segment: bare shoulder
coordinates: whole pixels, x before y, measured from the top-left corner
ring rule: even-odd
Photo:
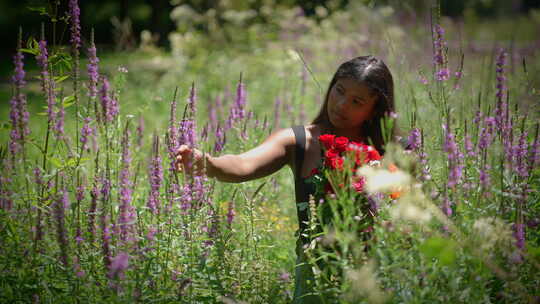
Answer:
[[[279,142],[281,144],[285,147],[294,146],[295,142],[295,137],[292,128],[282,128],[284,129],[279,129],[271,133],[271,134],[265,141]]]

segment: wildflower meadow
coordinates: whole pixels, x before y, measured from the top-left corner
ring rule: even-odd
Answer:
[[[185,143],[213,155],[236,154],[253,148],[276,130],[311,122],[320,109],[329,81],[339,63],[356,56],[371,54],[384,59],[394,76],[396,113],[389,113],[387,123],[396,127],[396,138],[390,138],[383,155],[371,151],[369,166],[356,158],[356,167],[347,159],[336,167],[353,169],[324,172],[333,191],[323,201],[335,213],[332,228],[316,222],[322,211],[313,200],[305,207],[310,211],[311,242],[304,249],[313,266],[318,288],[326,303],[536,303],[540,302],[540,145],[539,130],[540,10],[511,19],[483,20],[471,16],[459,21],[442,16],[436,3],[422,16],[405,15],[386,5],[369,6],[352,0],[344,9],[331,12],[319,6],[314,20],[297,7],[259,10],[267,25],[249,22],[256,15],[230,10],[230,24],[204,35],[189,27],[188,17],[197,20],[188,5],[178,5],[170,14],[178,26],[169,36],[171,48],[166,50],[148,42],[135,50],[114,52],[95,43],[94,29],[81,26],[79,1],[69,0],[66,12],[43,10],[51,21],[34,30],[21,29],[10,59],[9,84],[2,85],[0,168],[0,303],[290,303],[293,298],[297,220],[292,171],[287,167],[270,176],[243,183],[224,183],[204,176],[188,175],[174,169],[175,152]],[[370,223],[362,221],[368,211],[352,208],[361,202],[370,206]],[[370,151],[371,147],[357,145],[355,150]],[[217,42],[219,33],[229,42]]]

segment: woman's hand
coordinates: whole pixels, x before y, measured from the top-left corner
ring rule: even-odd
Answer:
[[[176,158],[175,165],[176,169],[180,172],[184,172],[189,175],[196,175],[198,176],[206,174],[206,155],[201,151],[197,149],[190,147],[186,145],[181,145],[176,153]]]

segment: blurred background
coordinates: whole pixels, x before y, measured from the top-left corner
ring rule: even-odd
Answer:
[[[81,1],[81,21],[84,35],[88,40],[90,27],[95,29],[96,43],[120,50],[132,49],[140,44],[141,39],[155,42],[157,46],[170,48],[172,42],[168,38],[170,33],[177,31],[181,32],[194,31],[211,34],[216,41],[232,41],[231,33],[215,33],[226,26],[233,24],[268,26],[269,32],[276,21],[271,18],[277,11],[300,7],[304,15],[318,22],[337,12],[347,9],[348,5],[353,2],[361,3],[369,7],[391,6],[401,18],[422,18],[433,4],[433,0],[411,0],[407,1],[391,0],[213,0],[102,0],[99,1]],[[67,9],[67,1],[51,0],[47,1],[41,0],[5,0],[0,2],[0,9],[2,13],[0,17],[0,38],[3,42],[0,47],[2,55],[11,54],[16,44],[18,26],[21,26],[26,35],[39,36],[41,22],[48,23],[51,15],[56,18],[58,26],[64,30],[58,32],[65,34],[65,13]],[[540,0],[454,0],[441,2],[440,14],[458,20],[466,18],[511,18],[517,15],[528,15],[532,9],[540,7]]]

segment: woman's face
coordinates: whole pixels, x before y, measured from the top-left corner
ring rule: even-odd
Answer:
[[[329,93],[327,109],[330,121],[336,128],[343,129],[347,129],[351,128],[358,129],[366,121],[370,120],[373,116],[377,98],[373,91],[363,83],[350,78],[343,78],[337,80]]]

